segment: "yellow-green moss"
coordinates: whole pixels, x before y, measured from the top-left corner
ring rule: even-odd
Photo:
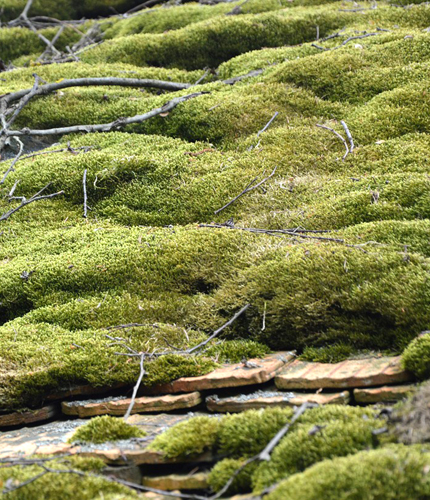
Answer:
[[[148,448],[157,451],[162,452],[166,458],[183,458],[195,456],[211,449],[215,446],[219,425],[219,420],[215,417],[210,417],[203,416],[192,418],[188,420],[177,424],[155,438]]]
[[[275,490],[267,496],[267,500],[318,500],[322,498],[329,500],[337,500],[351,498],[368,498],[370,494],[374,500],[408,500],[412,498],[427,498],[430,494],[430,485],[427,470],[430,465],[430,454],[427,449],[424,454],[419,448],[399,445],[372,451],[363,451],[347,457],[337,458],[319,463],[298,474],[294,474],[288,479],[280,484]]]
[[[236,459],[226,458],[216,463],[214,467],[211,470],[208,479],[208,483],[212,490],[216,492],[220,491],[236,471],[240,467],[243,465],[244,459]],[[233,495],[237,493],[242,493],[251,491],[251,485],[252,475],[257,466],[257,462],[253,462],[246,466],[234,479],[231,485],[228,489],[225,494]]]
[[[89,474],[85,476],[65,472],[59,473],[49,472],[31,483],[4,495],[6,499],[21,500],[38,500],[42,498],[49,500],[56,500],[60,498],[67,500],[72,500],[78,498],[84,500],[114,500],[139,498],[138,493],[131,489],[101,477],[91,477],[91,473],[101,475],[106,464],[101,460],[92,458],[70,457],[52,460],[43,464],[56,471],[74,470]],[[15,465],[3,467],[0,471],[0,484],[3,490],[7,484],[16,485],[29,480],[43,473],[45,469],[37,465],[19,466]]]
[[[133,425],[128,424],[121,418],[112,417],[108,415],[91,418],[89,422],[79,427],[71,437],[69,440],[70,443],[77,442],[86,442],[98,444],[101,443],[122,440],[126,440],[132,438],[137,438],[146,436],[146,432]]]
[[[301,424],[296,426],[282,441],[272,453],[270,461],[261,464],[253,475],[253,485],[255,490],[259,491],[276,483],[292,474],[304,470],[308,467],[322,460],[352,454],[362,450],[371,448],[376,444],[373,436],[372,431],[382,427],[386,424],[382,421],[353,419],[349,422],[336,421],[326,423],[317,428],[311,424]]]
[[[421,379],[430,378],[430,334],[426,333],[419,336],[410,343],[405,350],[402,357],[405,368]]]

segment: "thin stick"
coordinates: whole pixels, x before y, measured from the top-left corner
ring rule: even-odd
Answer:
[[[19,160],[23,152],[24,146],[22,142],[19,138],[15,137],[12,137],[18,142],[19,148],[18,154],[16,155],[8,169],[5,172],[0,182],[0,185],[4,184],[5,181],[10,172],[14,171],[14,167],[15,165]],[[14,191],[11,191],[10,196],[12,196],[13,192]]]
[[[277,116],[278,116],[279,112],[276,111],[269,121],[266,124],[261,130],[259,130],[256,137],[257,137],[257,140],[261,134],[266,131]],[[259,147],[257,146],[261,143],[260,142],[259,140],[255,146],[253,146],[251,145],[248,149],[248,151],[250,151],[254,148]]]
[[[84,170],[83,179],[83,194],[84,198],[83,203],[84,210],[83,217],[86,218],[87,218],[87,190],[86,183],[87,173],[87,169]]]
[[[330,131],[338,137],[343,143],[345,147],[346,151],[342,159],[345,160],[350,151],[347,143],[345,139],[337,132],[334,129],[324,125],[316,124],[317,127],[325,129]]]
[[[117,86],[126,87],[149,88],[157,88],[163,90],[175,91],[187,89],[192,86],[191,84],[150,79],[121,78],[113,77],[101,77],[99,78],[86,78],[68,79],[43,85],[38,88],[36,95],[46,95],[52,92],[63,89],[73,87],[104,86]],[[7,104],[20,99],[33,90],[31,89],[25,89],[16,92],[5,94],[2,98]]]
[[[288,432],[290,428],[297,420],[311,405],[307,402],[305,402],[296,410],[290,422],[284,426],[268,444],[263,451],[247,460],[236,470],[225,484],[222,489],[218,491],[216,495],[209,497],[209,500],[216,500],[225,494],[239,473],[251,463],[255,461],[263,461],[270,460],[270,455],[275,447],[279,442]]]
[[[189,355],[190,354],[205,346],[208,343],[226,328],[229,326],[241,315],[250,307],[250,304],[248,303],[239,310],[232,318],[219,328],[213,332],[213,334],[204,341],[197,345],[192,348],[191,348],[186,351]]]
[[[354,149],[354,144],[352,136],[347,125],[345,121],[342,121],[340,122],[344,129],[350,144],[350,153],[352,153]]]
[[[141,352],[140,359],[140,372],[139,377],[133,389],[133,392],[129,407],[128,408],[126,413],[124,417],[125,422],[129,417],[131,413],[135,403],[136,396],[144,375],[145,375],[146,371],[144,367],[145,354]]]
[[[9,200],[21,199],[21,204],[17,207],[16,207],[1,215],[0,216],[0,221],[8,219],[11,215],[19,210],[25,206],[31,203],[44,199],[48,199],[64,194],[64,191],[59,191],[59,192],[47,195],[40,195],[51,183],[49,183],[37,193],[27,200],[25,197],[10,197]]]
[[[259,187],[268,180],[275,174],[277,167],[276,165],[271,174],[255,185],[251,185],[257,178],[254,179],[244,190],[222,207],[214,212],[215,215],[219,213],[226,208],[232,204],[238,199],[245,194],[249,192],[258,188]]]
[[[327,51],[332,50],[337,50],[351,41],[366,38],[372,36],[376,36],[380,34],[381,33],[367,33],[367,34],[349,37],[345,41],[338,45],[334,47],[330,48],[325,48],[316,44],[311,44],[312,46],[321,50]]]
[[[300,231],[285,229],[273,230],[257,228],[250,228],[234,226],[230,226],[225,224],[199,224],[198,228],[199,227],[214,228],[225,229],[238,230],[261,234],[264,234],[276,236],[287,235],[300,238],[307,239],[311,239],[327,241],[339,243],[344,243],[343,239],[332,238],[316,236],[311,236]]]
[[[136,115],[132,117],[120,118],[110,123],[90,125],[81,125],[41,130],[34,130],[26,128],[21,130],[9,131],[10,130],[4,132],[6,136],[31,136],[38,135],[42,136],[67,134],[81,132],[91,133],[94,132],[108,132],[112,130],[118,129],[130,124],[140,123],[161,114],[172,110],[180,103],[207,93],[208,92],[199,92],[176,98],[169,101],[160,108],[156,108],[142,115]]]

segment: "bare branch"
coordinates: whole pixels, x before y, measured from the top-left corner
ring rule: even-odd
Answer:
[[[337,50],[351,41],[366,38],[372,36],[376,36],[380,34],[381,33],[366,33],[366,34],[349,37],[345,40],[339,45],[331,48],[327,48],[320,46],[314,43],[310,45],[314,47],[324,51]]]
[[[263,179],[258,183],[254,185],[252,185],[257,179],[258,177],[253,180],[244,190],[222,207],[214,212],[214,214],[217,214],[232,204],[238,199],[245,194],[249,192],[258,188],[259,187],[268,180],[275,174],[277,167],[278,166],[276,166],[271,173],[271,174]]]
[[[130,403],[130,404],[124,417],[125,422],[129,417],[131,413],[135,403],[136,396],[144,375],[145,375],[146,371],[144,367],[145,354],[141,352],[140,357],[140,373],[137,381],[133,389],[132,397]]]
[[[345,121],[342,121],[340,122],[345,131],[345,132],[350,144],[350,153],[352,153],[354,149],[354,144],[352,136],[347,125]]]
[[[18,199],[21,200],[21,204],[18,206],[1,215],[0,216],[0,221],[8,219],[11,215],[19,210],[25,206],[31,203],[45,199],[48,199],[64,194],[64,191],[61,191],[47,195],[41,195],[42,192],[49,187],[51,183],[49,183],[37,193],[27,200],[25,197],[15,197],[13,196],[9,197],[9,201]]]
[[[276,111],[269,121],[266,124],[257,134],[257,140],[261,134],[266,131],[277,116],[278,116],[279,112]],[[253,146],[251,145],[248,149],[248,151],[250,151],[254,148],[258,147],[260,143],[260,141],[259,140],[255,146]]]
[[[149,88],[155,88],[172,91],[184,90],[192,86],[191,84],[165,81],[150,79],[120,78],[114,77],[102,77],[98,78],[86,78],[68,79],[40,86],[34,95],[46,95],[52,92],[63,89],[73,87],[102,86],[117,86],[126,87]],[[1,97],[7,104],[20,99],[33,90],[31,89],[25,89],[12,93],[6,94]]]
[[[22,142],[19,138],[15,137],[13,137],[15,141],[17,141],[19,148],[18,154],[16,155],[8,169],[5,172],[0,182],[0,185],[4,184],[5,181],[10,172],[14,171],[14,167],[15,165],[19,160],[23,152],[24,146]],[[10,193],[9,195],[12,196],[13,194],[14,188]],[[15,186],[16,188],[16,183]]]
[[[83,204],[84,210],[83,217],[86,218],[87,216],[87,190],[86,183],[87,173],[87,169],[84,170],[83,179],[83,191],[84,199]]]
[[[302,233],[308,231],[300,231],[296,229],[278,229],[272,230],[268,229],[240,227],[228,224],[213,224],[199,224],[198,228],[199,227],[223,229],[228,229],[244,231],[261,234],[265,234],[275,236],[280,236],[285,235],[307,239],[311,239],[341,243],[346,242],[342,239],[340,239],[325,237],[315,236],[311,236]],[[319,231],[314,232],[327,232],[324,230]]]
[[[342,159],[345,160],[350,151],[347,143],[345,139],[337,132],[334,129],[324,125],[316,124],[317,127],[325,129],[330,131],[338,137],[343,143],[346,149],[346,153],[344,155]]]
[[[198,350],[202,347],[203,347],[220,333],[226,328],[229,326],[241,315],[250,307],[250,304],[248,303],[239,310],[232,318],[219,328],[213,332],[213,334],[207,338],[207,339],[196,346],[195,346],[185,351],[189,354],[190,354],[197,351]]]
[[[37,135],[41,136],[54,135],[58,135],[82,132],[90,133],[95,132],[107,132],[118,129],[130,124],[140,123],[161,114],[172,110],[180,103],[207,93],[208,92],[196,92],[198,93],[189,94],[185,96],[173,98],[160,108],[156,108],[142,115],[136,115],[132,117],[120,118],[110,123],[90,125],[81,125],[66,127],[62,127],[43,130],[34,130],[26,128],[14,131],[5,131],[5,135],[10,136],[32,136]]]

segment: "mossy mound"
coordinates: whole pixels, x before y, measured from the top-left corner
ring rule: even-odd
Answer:
[[[403,358],[404,366],[413,373],[420,379],[425,379],[430,377],[430,333],[424,333],[412,341],[408,346],[403,353]]]
[[[69,440],[70,443],[79,442],[85,442],[97,444],[121,440],[126,440],[132,438],[138,438],[146,436],[147,433],[137,427],[126,423],[123,419],[112,417],[107,415],[106,415],[90,419],[89,422],[79,427]]]
[[[148,448],[157,451],[162,452],[166,458],[174,458],[195,456],[214,448],[217,438],[219,426],[219,420],[215,417],[210,417],[203,416],[192,418],[188,420],[177,424],[155,438]]]
[[[70,457],[46,461],[42,460],[42,464],[54,471],[48,472],[37,464],[25,466],[19,465],[6,466],[0,470],[0,483],[3,489],[7,484],[13,487],[26,481],[30,483],[4,495],[7,498],[15,500],[38,500],[42,498],[49,500],[56,500],[60,498],[68,500],[76,499],[77,495],[84,500],[115,500],[140,498],[139,494],[131,489],[111,481],[100,476],[106,464],[101,460],[92,458]],[[29,480],[39,475],[42,475],[34,481]],[[68,469],[78,473],[67,473]]]
[[[363,451],[350,456],[323,461],[298,474],[294,474],[290,478],[283,482],[271,493],[267,496],[267,500],[316,500],[322,498],[330,500],[336,500],[354,498],[368,498],[370,494],[374,500],[384,500],[388,499],[407,500],[414,498],[427,498],[430,494],[430,484],[427,471],[430,464],[430,454],[428,449],[423,451],[418,448],[399,445],[372,451]]]

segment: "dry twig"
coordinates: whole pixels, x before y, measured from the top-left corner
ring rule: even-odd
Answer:
[[[217,214],[232,204],[238,199],[245,194],[249,192],[258,188],[259,187],[268,180],[275,174],[277,167],[276,165],[270,175],[262,179],[261,181],[254,185],[259,176],[258,176],[252,180],[244,190],[226,204],[222,207],[214,212],[214,214]]]

